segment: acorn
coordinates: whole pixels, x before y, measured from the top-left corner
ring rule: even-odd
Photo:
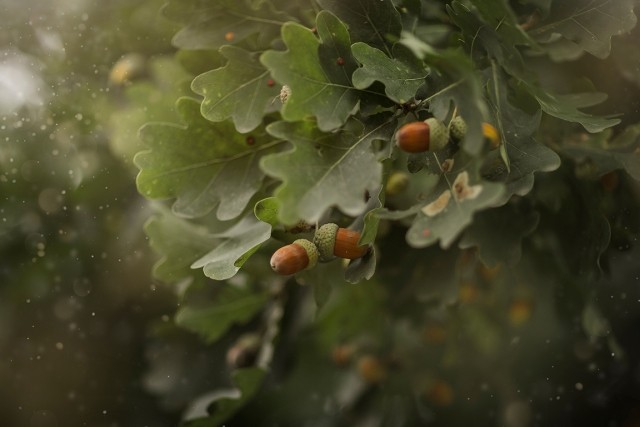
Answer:
[[[428,151],[434,151],[441,150],[448,143],[449,137],[449,131],[446,125],[442,122],[434,118],[430,118],[422,122],[411,122],[401,126],[396,135],[396,143],[401,150],[411,153],[416,153]]]
[[[353,357],[356,350],[354,345],[347,344],[343,344],[334,348],[331,353],[331,358],[334,364],[340,367],[344,367],[348,365],[351,361]]]
[[[373,384],[378,384],[387,378],[387,370],[386,368],[380,359],[372,355],[365,355],[358,359],[356,368],[360,377],[368,383]]]
[[[466,123],[461,116],[455,116],[449,124],[449,130],[452,137],[455,141],[461,141],[464,137],[467,131],[467,127]]]
[[[312,269],[317,263],[319,254],[315,244],[308,240],[304,239],[299,239],[290,244],[282,247],[274,253],[270,261],[272,269],[277,273],[283,275],[291,275],[306,269]]]
[[[488,123],[484,122],[482,125],[483,136],[490,142],[491,149],[496,149],[500,146],[501,142],[500,134],[496,128],[492,125]]]
[[[332,223],[327,223],[320,227],[316,232],[314,238],[314,242],[319,252],[320,260],[324,262],[329,261],[336,257],[348,259],[356,259],[365,255],[369,250],[368,246],[362,246],[358,244],[361,235],[358,231],[341,228],[336,224]]]
[[[405,191],[408,187],[410,183],[409,177],[407,173],[400,171],[394,171],[389,177],[386,184],[385,188],[386,194],[390,196],[394,196],[399,194]]]
[[[262,343],[261,337],[257,334],[253,333],[248,333],[239,337],[232,347],[229,348],[226,354],[226,361],[229,368],[234,369],[249,367],[255,363]]]

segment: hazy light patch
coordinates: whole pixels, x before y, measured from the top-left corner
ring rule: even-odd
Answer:
[[[0,114],[6,114],[14,112],[24,107],[31,109],[39,109],[43,107],[45,99],[45,84],[41,77],[36,60],[27,55],[14,51],[0,51]]]

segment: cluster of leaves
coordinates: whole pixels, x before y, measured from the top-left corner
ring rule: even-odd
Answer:
[[[635,27],[634,0],[608,1],[457,1],[448,3],[412,0],[310,1],[257,0],[227,1],[169,1],[163,12],[184,26],[172,39],[184,58],[208,57],[216,66],[199,70],[190,87],[196,95],[181,97],[175,107],[183,123],[147,123],[139,132],[146,149],[136,155],[139,191],[147,198],[169,201],[145,227],[153,247],[164,256],[155,267],[155,275],[165,282],[186,284],[176,322],[211,342],[249,330],[260,337],[255,364],[233,371],[237,391],[214,394],[209,416],[193,410],[188,416],[193,426],[214,426],[230,417],[260,391],[264,402],[294,396],[301,386],[302,374],[274,376],[286,386],[279,391],[260,389],[267,369],[288,357],[272,349],[283,319],[296,315],[307,292],[290,289],[268,269],[268,258],[276,247],[300,237],[294,225],[333,222],[362,231],[361,243],[374,245],[381,256],[379,273],[374,278],[376,255],[352,263],[348,268],[334,260],[296,277],[301,284],[310,284],[321,317],[313,326],[305,311],[287,331],[307,330],[307,349],[298,351],[302,370],[339,343],[350,342],[362,352],[384,353],[388,369],[400,358],[400,372],[387,392],[368,400],[367,406],[379,408],[381,420],[406,410],[407,402],[391,403],[392,390],[417,390],[435,405],[449,403],[450,386],[429,368],[411,365],[424,350],[415,348],[421,336],[444,343],[446,334],[435,333],[435,321],[479,340],[427,356],[445,358],[450,369],[461,367],[460,355],[471,349],[482,349],[490,366],[508,343],[509,331],[530,315],[532,299],[551,299],[551,294],[533,296],[525,285],[512,290],[501,287],[535,269],[535,255],[552,247],[565,262],[553,267],[559,276],[577,274],[589,281],[598,277],[599,260],[611,237],[611,229],[599,206],[602,199],[583,189],[569,205],[584,210],[580,258],[574,258],[576,243],[564,246],[539,237],[576,217],[568,214],[566,198],[557,189],[581,179],[593,186],[596,180],[621,168],[638,180],[640,176],[640,130],[636,125],[619,130],[620,118],[586,112],[607,98],[588,84],[575,93],[557,93],[563,83],[541,73],[548,67],[586,55],[607,58],[612,37]],[[432,117],[447,123],[460,115],[468,125],[464,138],[439,151],[408,155],[395,148],[394,135],[403,124]],[[355,411],[365,395],[367,381],[339,370],[318,383],[323,395],[347,390],[326,404]],[[475,308],[451,314],[447,308],[461,299],[476,300],[477,282],[490,287]],[[482,134],[485,122],[498,129],[500,147],[494,150]],[[404,235],[410,248],[392,265],[398,232]],[[409,184],[399,193],[387,184],[393,174],[404,174]],[[498,306],[508,314],[506,319],[494,319],[487,313]],[[401,303],[416,305],[416,314],[404,315],[398,307]],[[548,172],[559,171],[533,191],[541,172]],[[386,315],[395,320],[390,325],[366,323]],[[366,288],[345,288],[343,283],[366,280]],[[397,296],[388,296],[388,284],[401,285]],[[470,375],[456,386],[467,389],[476,376]],[[498,266],[498,279],[486,270]],[[294,412],[283,417],[296,425]],[[525,249],[530,256],[518,264]],[[424,307],[434,308],[425,319]],[[352,311],[360,303],[362,314]]]

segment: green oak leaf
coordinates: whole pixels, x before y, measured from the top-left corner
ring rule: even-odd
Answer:
[[[467,125],[467,131],[462,146],[469,154],[478,155],[484,144],[481,123],[485,121],[489,113],[482,93],[482,86],[474,65],[465,53],[459,50],[448,49],[439,51],[408,33],[403,31],[401,43],[411,49],[418,58],[422,58],[432,70],[427,83],[433,94],[426,98],[429,103],[429,108],[433,115],[443,121],[449,116],[452,105],[457,109],[459,115],[463,117]]]
[[[170,0],[163,9],[163,13],[167,18],[181,22],[186,25],[173,38],[172,42],[176,47],[192,50],[198,50],[217,49],[223,45],[237,43],[254,34],[258,34],[258,42],[260,46],[268,46],[271,41],[278,36],[281,25],[294,19],[285,13],[276,10],[270,2],[254,2],[250,0],[218,0],[214,2],[195,0]]]
[[[583,94],[559,95],[546,91],[539,87],[529,83],[522,81],[521,82],[538,102],[543,111],[550,115],[563,120],[571,122],[580,123],[589,133],[596,133],[620,123],[620,119],[596,116],[580,111],[579,108],[585,108],[595,105],[596,100],[604,100],[605,96],[593,94]]]
[[[359,41],[351,46],[354,57],[364,66],[355,70],[352,77],[354,86],[358,89],[365,89],[372,85],[375,81],[379,81],[385,85],[385,94],[391,99],[398,103],[403,104],[412,99],[420,86],[424,84],[428,71],[424,64],[402,45],[394,45],[393,50],[394,59],[389,58],[384,52]]]
[[[187,125],[152,123],[145,125],[140,131],[140,136],[150,150],[139,152],[133,160],[140,170],[137,179],[138,190],[147,198],[158,199],[177,198],[172,208],[176,214],[187,217],[202,217],[217,207],[216,216],[222,220],[233,219],[242,213],[253,196],[261,187],[264,176],[257,165],[262,156],[276,151],[284,141],[274,141],[260,128],[251,136],[238,134],[231,122],[212,123],[201,117],[199,101],[182,97],[177,104],[177,110]]]
[[[527,73],[525,64],[517,45],[535,45],[520,28],[512,10],[502,1],[477,3],[473,11],[466,5],[454,0],[451,5],[447,7],[447,11],[453,22],[461,29],[466,45],[472,56],[483,49],[513,75],[523,76]]]
[[[257,219],[261,221],[271,225],[272,227],[277,225],[278,221],[279,203],[275,197],[271,197],[263,199],[257,202],[254,208],[254,213]]]
[[[538,12],[542,14],[542,16],[546,16],[551,8],[552,0],[519,0],[519,3],[532,5],[536,7]]]
[[[270,50],[262,54],[261,61],[268,69],[277,81],[289,87],[291,93],[281,109],[282,117],[288,121],[299,121],[311,116],[317,117],[318,127],[324,131],[333,130],[343,125],[346,121],[358,108],[358,94],[349,82],[349,78],[357,66],[350,53],[350,44],[349,34],[344,24],[329,12],[323,11],[318,14],[316,23],[320,40],[309,29],[294,23],[287,23],[282,28],[282,37],[289,50],[282,52]],[[330,60],[326,58],[326,49],[321,49],[322,45],[333,47],[334,55]]]
[[[188,82],[193,78],[178,62],[174,56],[160,56],[149,59],[148,64],[151,78],[137,81],[125,88],[126,105],[120,105],[109,112],[109,122],[110,131],[109,146],[113,152],[135,171],[133,160],[134,154],[144,148],[137,134],[139,128],[149,121],[168,121],[177,119],[175,101],[179,96],[189,95]]]
[[[220,339],[234,324],[244,324],[253,318],[261,311],[270,297],[266,292],[258,292],[250,288],[240,287],[224,283],[214,299],[201,302],[197,304],[191,303],[182,306],[175,315],[175,320],[177,325],[199,335],[206,343],[212,343]]]
[[[359,242],[360,245],[368,245],[373,244],[376,238],[380,219],[376,213],[383,208],[385,202],[386,194],[384,186],[381,185],[376,197],[371,197],[367,203],[366,212],[363,216],[359,216],[350,226],[351,229],[362,230]],[[385,181],[389,173],[388,171],[390,163],[388,160],[385,164]]]
[[[201,106],[201,112],[204,117],[214,122],[224,121],[228,118],[232,119],[238,132],[243,133],[250,132],[260,125],[265,114],[274,108],[274,101],[281,90],[270,79],[269,73],[259,61],[257,54],[245,50],[234,46],[222,46],[219,51],[228,61],[224,67],[209,71],[196,77],[192,83],[192,90],[204,97]]]
[[[454,158],[453,168],[444,174],[439,184],[426,200],[407,233],[407,242],[414,248],[425,247],[440,241],[440,246],[444,249],[448,248],[471,221],[475,212],[497,205],[504,195],[504,185],[481,180],[478,173],[478,165],[469,161],[464,155],[459,155]]]
[[[584,51],[602,59],[609,55],[611,48],[611,37],[629,31],[635,26],[637,19],[633,12],[635,0],[583,0],[568,2],[554,2],[550,15],[535,28],[529,31],[530,35],[537,40],[544,47],[553,52],[554,43],[567,41],[571,44],[563,44],[562,55],[556,53],[551,58],[558,60],[573,58]]]
[[[595,176],[600,176],[617,169],[624,169],[633,179],[640,180],[640,123],[628,127],[616,137],[612,138],[612,133],[609,129],[601,133],[592,136],[580,135],[576,138],[566,140],[562,148],[564,152],[579,163],[588,163]]]
[[[637,47],[637,41],[632,37],[626,37],[617,39],[612,52],[612,57],[617,67],[619,74],[638,88],[640,88],[640,73],[637,72],[640,70],[640,51]]]
[[[293,145],[293,150],[264,157],[260,165],[267,174],[284,181],[274,194],[280,204],[279,218],[282,223],[290,225],[302,219],[310,223],[316,223],[329,207],[335,206],[347,215],[356,216],[362,213],[366,206],[364,195],[367,190],[379,187],[382,177],[382,167],[372,146],[372,141],[378,140],[389,141],[395,128],[395,120],[387,115],[378,115],[370,119],[366,128],[360,134],[347,133],[322,133],[312,121],[296,122],[277,122],[268,126],[268,132],[275,137],[289,140]]]
[[[520,26],[516,15],[507,0],[495,0],[493,1],[483,1],[473,2],[473,6],[478,10],[479,14],[489,27],[498,33],[501,40],[508,40],[514,45],[531,45],[535,43],[525,31]],[[452,8],[456,3],[460,5],[459,1],[453,1]]]
[[[216,241],[204,226],[191,223],[184,219],[177,217],[166,209],[161,209],[159,214],[152,217],[146,222],[144,229],[150,241],[150,245],[162,258],[155,263],[153,270],[153,275],[160,280],[170,283],[175,283],[182,279],[193,275],[190,265],[209,251]]]
[[[190,267],[194,269],[203,268],[204,274],[209,277],[215,280],[225,280],[234,276],[242,266],[247,259],[265,242],[271,237],[271,226],[264,222],[258,221],[250,215],[245,218],[225,232],[214,236],[222,241],[212,250],[194,262]]]
[[[373,245],[368,252],[362,257],[351,261],[348,266],[345,272],[345,280],[350,283],[356,284],[362,281],[371,279],[375,273],[376,269],[376,253],[375,248]]]
[[[395,40],[399,38],[402,28],[400,15],[394,6],[391,0],[361,0],[353,1],[331,0],[318,0],[322,8],[332,12],[348,25],[351,38],[354,42],[362,42],[379,49],[391,57],[391,47]]]
[[[207,400],[209,416],[195,418],[185,420],[184,427],[220,427],[222,423],[247,404],[259,390],[267,373],[264,369],[256,367],[234,370],[232,374],[232,379],[237,388],[226,390],[221,390],[211,394]]]
[[[541,114],[540,110],[533,114],[529,114],[513,105],[509,99],[509,89],[504,75],[493,62],[491,70],[491,78],[488,85],[489,99],[495,118],[494,122],[500,133],[502,143],[500,149],[487,154],[480,174],[487,180],[504,182],[506,186],[504,197],[504,203],[514,194],[522,196],[528,193],[533,186],[534,180],[533,174],[538,171],[547,172],[557,169],[561,162],[559,156],[552,150],[543,144],[537,142],[534,138],[540,124]]]
[[[492,267],[502,262],[513,266],[520,260],[522,253],[521,243],[524,237],[532,233],[537,227],[540,216],[537,212],[533,211],[527,206],[521,206],[511,203],[500,207],[480,212],[475,215],[473,222],[465,231],[458,245],[462,248],[478,247],[479,257],[486,266]]]

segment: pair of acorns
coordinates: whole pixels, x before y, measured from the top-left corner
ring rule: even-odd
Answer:
[[[467,125],[461,116],[456,116],[451,121],[448,126],[441,121],[435,118],[430,118],[424,121],[417,121],[404,124],[398,131],[396,135],[396,143],[401,150],[410,153],[417,153],[429,151],[437,151],[443,149],[449,141],[451,136],[455,141],[460,141],[465,136],[467,129]],[[498,148],[500,144],[500,137],[496,128],[492,125],[486,122],[482,124],[483,135],[489,142],[492,149]]]
[[[337,257],[347,259],[356,259],[365,255],[370,248],[365,245],[359,245],[360,235],[358,231],[341,228],[335,223],[326,223],[315,231],[313,242],[306,239],[299,239],[277,250],[273,255],[270,262],[272,269],[280,275],[291,275],[301,271],[315,267],[318,261],[327,262]]]

